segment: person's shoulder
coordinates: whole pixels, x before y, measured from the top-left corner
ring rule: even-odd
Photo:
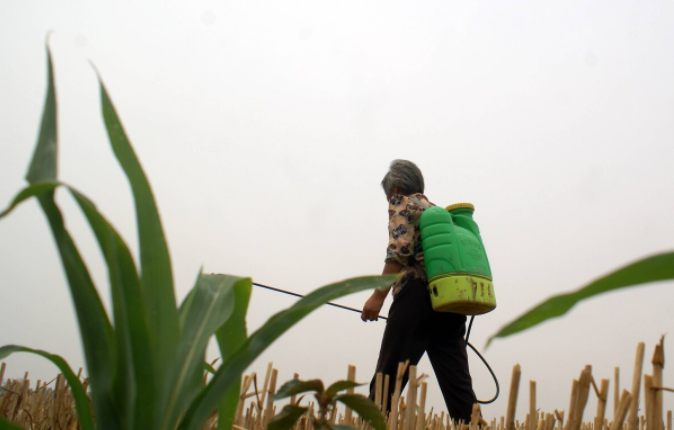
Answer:
[[[404,205],[407,203],[408,197],[401,194],[394,194],[389,200],[389,206],[396,207]]]
[[[413,205],[422,211],[430,207],[435,206],[423,193],[417,193],[412,195],[408,196],[408,204]]]
[[[403,208],[407,210],[418,211],[422,211],[430,207],[435,206],[435,204],[429,201],[425,195],[421,193],[416,193],[409,195],[395,194],[390,198],[389,203],[390,209]]]

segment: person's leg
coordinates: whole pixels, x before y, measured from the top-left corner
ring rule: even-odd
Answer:
[[[430,342],[427,352],[443,395],[449,413],[452,419],[469,422],[473,404],[477,402],[472,386],[472,381],[469,370],[465,338],[464,340],[466,316],[456,314],[436,312],[432,319],[432,324]]]
[[[427,309],[428,295],[425,284],[420,281],[414,281],[405,286],[397,296],[391,306],[382,342],[375,374],[370,385],[370,396],[373,400],[377,373],[389,375],[389,383],[388,392],[383,394],[387,396],[387,412],[391,410],[391,398],[395,389],[398,364],[409,360],[411,365],[417,365],[429,343],[429,334],[427,328],[428,323],[431,316]],[[408,379],[408,372],[406,372],[402,381],[401,391],[405,386]]]

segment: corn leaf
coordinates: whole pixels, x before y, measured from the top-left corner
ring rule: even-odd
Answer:
[[[506,337],[533,327],[549,319],[559,317],[565,314],[574,306],[581,301],[597,295],[629,287],[638,286],[652,282],[674,279],[674,251],[645,258],[617,270],[573,292],[557,295],[550,298],[537,305],[504,326],[487,340],[487,346],[497,337]]]
[[[221,357],[223,361],[227,360],[245,341],[247,337],[246,316],[252,290],[252,282],[249,278],[246,282],[238,282],[234,287],[234,310],[227,322],[216,331],[216,338],[220,349]],[[228,430],[232,428],[239,400],[239,394],[241,387],[241,375],[221,401],[218,410],[218,430]]]
[[[234,310],[234,289],[237,284],[250,284],[250,280],[226,275],[207,275],[201,274],[198,278],[195,286],[181,307],[180,312],[181,338],[178,353],[178,361],[174,372],[175,376],[171,396],[166,406],[164,422],[161,428],[166,429],[174,429],[178,418],[197,394],[203,387],[203,365],[205,358],[206,347],[209,340],[219,328],[229,320]]]
[[[156,399],[152,396],[154,384],[152,377],[152,366],[149,331],[143,304],[143,298],[136,266],[128,247],[114,227],[100,214],[93,203],[79,192],[69,187],[70,191],[89,222],[98,242],[107,264],[112,297],[115,330],[116,376],[114,387],[115,395],[124,402],[119,412],[126,428],[138,428],[151,429],[154,421],[153,415],[156,407]]]
[[[294,405],[286,405],[279,414],[272,418],[268,424],[267,430],[286,430],[291,429],[296,422],[308,411],[308,407],[302,407]]]
[[[208,362],[204,362],[204,370],[209,373],[211,374],[215,374],[216,372],[215,368],[209,363]]]
[[[354,388],[361,385],[365,385],[356,382],[345,380],[341,380],[343,381],[338,381],[330,385],[326,391],[331,395],[333,395],[339,392],[347,389]]]
[[[132,147],[105,87],[99,77],[100,83],[103,117],[113,151],[129,181],[133,194],[136,211],[140,252],[141,286],[143,290],[150,331],[153,365],[159,398],[165,397],[173,385],[172,372],[176,365],[175,356],[179,340],[179,327],[170,257],[154,197],[147,179]]]
[[[57,179],[57,152],[58,148],[57,143],[57,113],[56,98],[54,82],[53,63],[47,41],[48,82],[46,97],[38,139],[28,171],[26,175],[26,179],[30,184],[43,181],[53,181]]]
[[[375,404],[368,398],[359,394],[343,394],[335,397],[335,400],[344,404],[355,411],[361,418],[372,426],[375,430],[385,430],[386,426],[384,418],[381,412]]]
[[[23,428],[9,421],[5,418],[1,416],[0,417],[0,430],[24,430]]]
[[[0,346],[0,359],[4,358],[15,352],[23,352],[32,353],[43,357],[49,360],[57,366],[66,379],[71,390],[79,420],[79,425],[82,430],[95,430],[92,414],[87,396],[83,386],[79,379],[67,363],[62,357],[40,350],[14,345]],[[12,429],[15,427],[7,427],[5,423],[0,423],[0,429],[5,428]]]
[[[198,430],[218,404],[223,395],[233,386],[245,369],[272,343],[286,331],[322,304],[345,295],[373,288],[385,288],[391,285],[398,276],[370,276],[350,279],[323,287],[305,296],[289,308],[274,315],[259,329],[251,335],[241,347],[227,361],[222,364],[213,378],[190,406],[178,428],[182,430]]]
[[[75,308],[92,389],[92,398],[97,417],[105,420],[101,428],[119,428],[114,404],[119,400],[112,392],[113,366],[113,334],[110,322],[86,266],[69,233],[65,227],[62,215],[54,200],[53,191],[47,195],[43,194],[38,197],[40,204],[48,219],[52,233],[58,249],[71,292],[71,296]]]
[[[35,183],[23,189],[12,202],[10,206],[0,214],[0,218],[9,213],[22,202],[29,198],[48,194],[61,184],[68,188],[87,218],[95,234],[108,265],[110,282],[112,293],[115,324],[116,351],[118,355],[115,360],[117,379],[115,383],[115,397],[124,401],[123,408],[120,412],[127,428],[131,428],[131,424],[135,422],[142,428],[149,428],[152,421],[151,413],[155,410],[152,397],[147,395],[151,392],[153,382],[150,377],[151,365],[149,350],[149,339],[147,325],[143,312],[141,292],[137,272],[130,251],[114,228],[97,210],[94,204],[75,189],[57,181]],[[134,412],[139,416],[134,420]]]
[[[0,219],[11,213],[19,204],[30,198],[52,191],[60,185],[62,184],[57,181],[46,181],[42,182],[37,182],[22,189],[15,197],[7,208],[0,213]]]
[[[295,395],[311,391],[318,393],[322,393],[324,390],[324,386],[321,380],[317,379],[304,381],[298,380],[291,380],[285,383],[277,392],[274,396],[274,400],[278,400]]]
[[[111,324],[86,267],[69,233],[65,227],[62,215],[54,199],[54,190],[37,195],[39,202],[47,218],[58,249],[68,282],[79,325],[87,368],[92,389],[92,400],[97,419],[102,429],[116,429],[121,427],[115,412],[117,400],[112,392],[113,372],[112,358],[114,349]],[[51,55],[48,50],[48,87],[41,128],[35,151],[26,177],[29,182],[34,185],[40,182],[56,180],[57,164],[57,111]]]

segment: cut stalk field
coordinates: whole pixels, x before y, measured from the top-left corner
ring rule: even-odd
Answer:
[[[418,375],[416,366],[409,366],[409,382],[405,393],[401,388],[403,375],[407,367],[406,363],[400,364],[395,380],[381,374],[377,375],[374,402],[381,411],[387,409],[386,396],[382,394],[391,383],[395,388],[392,399],[391,411],[386,420],[388,430],[633,430],[672,430],[672,410],[664,410],[663,395],[674,390],[662,386],[664,359],[663,340],[656,346],[651,363],[644,362],[644,343],[638,345],[629,390],[620,388],[620,368],[615,368],[613,381],[594,379],[591,366],[586,366],[572,383],[568,407],[541,412],[536,405],[536,381],[529,381],[529,400],[523,419],[517,419],[518,401],[525,401],[520,394],[521,367],[515,364],[512,374],[506,416],[488,419],[482,416],[479,405],[474,406],[471,423],[455,423],[445,412],[427,408],[426,400],[427,388],[426,374]],[[5,366],[3,362],[0,373],[0,415],[22,428],[38,430],[77,429],[79,424],[72,395],[63,376],[59,375],[51,381],[32,384],[27,372],[23,380],[10,379],[4,380]],[[279,385],[278,372],[270,362],[263,378],[255,373],[244,376],[232,429],[237,430],[264,430],[279,411],[279,402],[273,401]],[[331,408],[328,419],[331,427],[348,426],[361,430],[368,430],[372,428],[348,407],[344,409]],[[309,411],[291,427],[295,430],[310,430],[314,427],[310,418],[318,406],[306,396],[290,396],[290,404],[307,407]],[[218,414],[215,410],[203,428],[209,430],[218,428]],[[593,395],[597,400],[597,409],[593,412],[586,409],[588,401]],[[356,381],[356,368],[350,365],[347,372],[347,380]],[[80,368],[78,376],[84,386],[89,385]],[[612,416],[606,413],[612,409]],[[300,379],[296,373],[294,379]]]

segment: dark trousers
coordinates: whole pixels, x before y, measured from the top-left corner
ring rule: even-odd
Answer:
[[[470,376],[464,337],[466,317],[458,314],[433,311],[425,282],[419,280],[408,283],[396,296],[390,309],[387,323],[382,342],[376,373],[382,373],[389,376],[389,386],[387,408],[390,412],[391,398],[394,391],[398,364],[409,360],[411,365],[417,365],[424,353],[427,352],[442,392],[449,415],[453,419],[469,422],[473,404],[477,402],[472,386],[472,381]],[[370,384],[370,397],[374,399],[375,377]],[[409,379],[407,371],[402,382],[404,388]]]

